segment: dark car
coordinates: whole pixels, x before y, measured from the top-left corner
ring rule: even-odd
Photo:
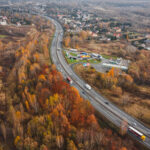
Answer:
[[[108,105],[110,103],[106,102],[104,103]]]

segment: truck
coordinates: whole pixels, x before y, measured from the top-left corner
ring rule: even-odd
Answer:
[[[131,126],[130,127],[129,125],[128,130],[131,134],[133,134],[138,138],[143,141],[145,141],[146,137],[145,135],[136,129]]]
[[[72,84],[73,82],[69,76],[66,78],[66,79],[69,84]]]

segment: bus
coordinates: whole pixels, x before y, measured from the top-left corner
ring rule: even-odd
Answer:
[[[137,137],[143,141],[145,141],[146,137],[145,135],[134,128],[130,126],[129,125],[128,130],[129,132],[133,134]]]
[[[66,79],[68,83],[72,84],[73,82],[70,77],[67,77]]]

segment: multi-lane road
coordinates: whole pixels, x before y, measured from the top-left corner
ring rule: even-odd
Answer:
[[[79,91],[82,97],[89,100],[94,107],[104,116],[110,121],[118,127],[120,127],[123,121],[125,120],[129,123],[127,124],[133,127],[142,133],[146,136],[146,140],[144,142],[139,140],[134,136],[132,134],[132,136],[148,148],[150,149],[150,129],[145,126],[139,121],[129,115],[123,111],[121,110],[105,98],[98,93],[93,89],[89,90],[85,88],[85,84],[87,84],[79,77],[78,77],[72,69],[66,62],[62,52],[62,46],[63,34],[63,30],[60,24],[55,20],[51,18],[47,17],[46,18],[51,20],[54,24],[56,28],[55,34],[52,42],[51,49],[50,51],[53,63],[54,63],[59,71],[63,74],[63,75],[65,79],[68,75],[73,81],[73,85],[72,86],[76,87]]]

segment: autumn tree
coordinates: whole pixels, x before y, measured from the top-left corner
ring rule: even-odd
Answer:
[[[77,149],[73,141],[72,140],[68,140],[67,149],[68,150],[77,150]]]
[[[70,45],[71,40],[70,36],[68,36],[64,39],[64,43],[65,47],[69,47]]]
[[[122,94],[122,88],[118,86],[113,85],[112,88],[113,95],[116,96],[120,97]]]
[[[129,73],[137,83],[148,84],[150,83],[150,78],[149,74],[150,72],[149,73],[150,67],[150,63],[149,56],[150,58],[150,53],[145,51],[141,51],[136,57],[136,58],[131,64],[129,67]]]
[[[87,32],[83,30],[80,32],[80,36],[84,41],[86,39],[88,34],[87,33]]]
[[[6,141],[6,135],[7,135],[6,131],[6,127],[4,123],[1,123],[0,127],[1,125],[1,129],[3,136],[4,140]]]
[[[121,123],[120,130],[121,135],[125,135],[127,133],[128,127],[128,122],[125,120],[124,119]]]
[[[61,136],[56,136],[56,143],[58,147],[58,148],[62,148],[63,144],[64,144],[64,140],[63,136],[59,135]]]

